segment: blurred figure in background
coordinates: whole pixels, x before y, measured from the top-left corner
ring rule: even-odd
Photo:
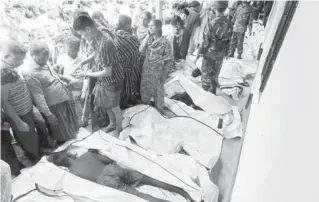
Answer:
[[[171,22],[172,27],[173,25],[174,32],[173,41],[171,42],[172,44],[174,60],[177,61],[181,60],[181,59],[185,60],[188,52],[188,44],[190,44],[186,41],[187,37],[185,34],[185,31],[184,22],[180,17],[175,15],[172,19]]]
[[[230,46],[229,51],[229,57],[234,57],[235,50],[237,49],[238,54],[237,59],[242,59],[243,48],[243,44],[248,25],[250,20],[250,16],[252,12],[252,8],[247,1],[243,1],[237,8],[235,12],[233,20],[234,24],[232,37]]]
[[[148,34],[149,30],[149,24],[152,19],[152,14],[149,12],[147,11],[143,13],[141,17],[141,21],[138,27],[137,26],[136,34],[139,41],[141,42],[145,39]]]

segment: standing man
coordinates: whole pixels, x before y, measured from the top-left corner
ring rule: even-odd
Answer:
[[[234,57],[235,50],[237,49],[238,53],[237,59],[242,59],[243,48],[243,44],[248,25],[250,20],[250,16],[252,12],[252,8],[247,1],[243,1],[238,7],[234,15],[233,22],[234,22],[233,33],[231,41],[231,43],[229,51],[229,57]]]
[[[139,84],[141,77],[141,71],[139,67],[139,59],[140,55],[139,50],[139,46],[140,44],[137,37],[132,34],[132,19],[125,15],[118,15],[118,21],[116,27],[114,43],[119,54],[120,59],[124,74],[124,81],[123,90],[121,96],[121,108],[123,109],[127,107],[130,102],[135,102],[135,95],[139,94]]]
[[[1,69],[1,106],[3,110],[6,117],[10,123],[15,138],[25,152],[27,157],[32,161],[36,162],[40,157],[40,153],[38,137],[36,133],[35,128],[33,114],[33,105],[31,95],[23,78],[18,72],[17,68],[22,64],[25,58],[27,51],[25,47],[19,42],[13,40],[9,40],[2,48],[0,65]]]
[[[124,75],[123,77],[123,71],[118,54],[115,46],[113,40],[110,35],[99,30],[92,19],[86,15],[79,15],[74,21],[73,27],[86,41],[92,41],[96,53],[81,64],[85,64],[91,60],[95,60],[95,68],[91,71],[80,72],[75,76],[82,77],[87,77],[98,78],[93,91],[95,110],[102,108],[106,109],[111,123],[104,129],[107,133],[115,130],[115,136],[118,136],[122,129],[122,122],[123,118],[121,109],[120,108],[120,96],[122,91]]]
[[[227,52],[232,31],[232,24],[230,20],[224,15],[224,13],[228,6],[228,1],[216,1],[212,4],[212,8],[216,15],[216,17],[206,25],[203,34],[203,41],[198,51],[197,60],[199,57],[203,57],[202,68],[202,86],[204,90],[209,91],[216,94],[216,90],[218,85],[218,77],[221,67],[223,60],[227,54]]]

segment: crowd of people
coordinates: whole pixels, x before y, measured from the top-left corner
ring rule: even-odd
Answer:
[[[270,3],[259,1],[239,1],[229,8],[228,1],[214,1],[205,5],[197,1],[186,3],[173,3],[170,14],[163,19],[156,19],[151,11],[143,10],[137,21],[128,11],[124,14],[118,13],[116,20],[110,20],[106,4],[100,1],[94,1],[95,6],[89,1],[79,1],[79,5],[74,6],[74,1],[64,3],[59,13],[58,6],[50,10],[40,6],[36,7],[28,6],[18,3],[12,6],[15,12],[6,10],[19,23],[9,32],[11,37],[1,45],[1,124],[1,159],[10,164],[12,175],[18,175],[23,165],[18,162],[11,144],[11,128],[15,139],[32,162],[36,163],[42,155],[40,147],[54,148],[76,137],[79,128],[87,126],[89,122],[107,132],[113,132],[113,136],[118,136],[122,129],[122,110],[139,103],[154,105],[161,113],[164,109],[164,84],[170,72],[174,71],[175,63],[186,59],[187,55],[194,55],[197,59],[203,57],[201,76],[203,89],[215,93],[218,86],[218,76],[223,60],[228,57],[234,57],[236,49],[238,59],[242,58],[244,37],[247,30],[251,33],[252,23],[257,20],[260,13],[264,12],[264,22],[266,22]],[[30,29],[30,19],[45,19],[41,26]],[[21,22],[21,13],[27,17],[27,21]],[[224,13],[229,9],[228,14]]]

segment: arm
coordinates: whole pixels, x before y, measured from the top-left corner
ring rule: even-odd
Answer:
[[[109,179],[104,179],[107,181],[105,185],[112,188],[128,193],[134,195],[143,199],[147,201],[154,202],[170,202],[168,201],[156,198],[150,195],[146,194],[143,193],[137,190],[137,189],[126,184],[121,181],[115,181],[112,177]]]
[[[93,61],[95,57],[95,52],[91,54],[88,58],[81,62],[81,66],[85,65]]]
[[[165,83],[166,80],[171,67],[173,58],[172,55],[172,49],[169,43],[169,41],[166,45],[166,46],[164,50],[164,60],[163,58],[164,62],[163,75],[162,79],[163,78],[162,82]]]
[[[2,107],[5,113],[7,113],[11,120],[12,119],[17,126],[23,122],[17,114],[16,112],[11,105],[8,100],[9,95],[9,91],[11,87],[12,83],[6,83],[8,84],[1,85],[1,97]]]
[[[148,185],[149,185],[160,188],[176,193],[186,198],[186,199],[190,199],[192,202],[192,199],[187,192],[182,189],[159,181],[144,175],[142,181],[143,184]]]
[[[25,75],[25,80],[32,95],[35,103],[40,112],[41,112],[47,117],[51,116],[52,114],[47,104],[42,88],[40,81],[35,78],[31,76],[27,75],[26,77]]]
[[[105,164],[109,164],[113,162],[114,161],[106,156],[99,154],[99,151],[94,149],[90,149],[89,151],[90,151],[93,157],[99,160]]]
[[[203,40],[201,45],[200,45],[197,57],[197,59],[202,56],[206,53],[208,48],[210,44],[211,38],[211,34],[209,24],[207,24],[204,29],[203,34]]]
[[[150,35],[147,35],[143,41],[142,41],[140,46],[139,49],[140,53],[142,53],[143,54],[146,50],[148,41],[150,37]]]
[[[83,76],[97,78],[104,77],[108,77],[112,76],[112,68],[110,65],[109,67],[105,67],[104,70],[95,72],[88,72]]]
[[[113,41],[109,39],[110,40],[103,41],[103,42],[99,55],[96,56],[100,58],[98,58],[101,62],[101,64],[100,71],[94,72],[87,72],[84,76],[97,78],[102,77],[108,77],[112,76],[112,66],[114,63],[114,54],[116,53],[116,49],[114,43],[113,45]]]

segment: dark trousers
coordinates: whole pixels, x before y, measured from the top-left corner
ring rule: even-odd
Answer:
[[[245,34],[246,33],[234,32],[233,31],[231,42],[230,41],[229,55],[233,55],[234,54],[236,49],[237,49],[239,55],[241,55],[243,52],[243,45]]]
[[[12,139],[13,139],[10,133],[10,131],[2,130],[1,131],[1,159],[7,163],[8,164],[9,164],[11,171],[12,174],[16,176],[20,174],[20,168],[21,170],[20,164],[18,160],[14,149],[11,143],[12,143]]]
[[[35,129],[35,123],[33,115],[33,110],[29,111],[26,115],[20,116],[21,120],[28,124],[29,128],[29,132],[22,132],[17,129],[16,125],[13,121],[8,118],[12,128],[14,137],[18,143],[25,152],[26,156],[32,161],[37,161],[40,157],[40,153],[38,136]]]
[[[202,75],[201,79],[202,83],[202,88],[207,91],[208,90],[210,89],[214,91],[212,92],[216,92],[216,88],[218,87],[218,77],[222,66],[223,58],[214,59],[206,58],[204,56],[202,63]]]

